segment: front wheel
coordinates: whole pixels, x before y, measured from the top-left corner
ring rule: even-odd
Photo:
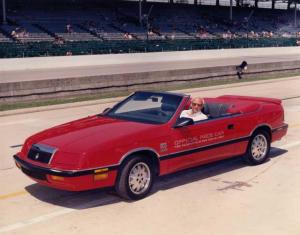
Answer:
[[[247,152],[244,158],[247,162],[253,165],[257,165],[262,163],[266,161],[268,159],[270,150],[270,136],[267,131],[259,130],[261,131],[256,131],[252,136],[249,142]]]
[[[154,175],[154,171],[151,162],[147,159],[140,157],[134,157],[127,162],[120,170],[119,176],[116,185],[116,190],[118,194],[122,197],[126,199],[133,200],[138,200],[143,198],[147,196],[151,189],[153,184]]]

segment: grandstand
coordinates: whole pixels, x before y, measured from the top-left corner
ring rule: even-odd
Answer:
[[[295,23],[295,11],[287,10],[293,6],[290,2],[269,2],[247,1],[218,1],[169,1],[173,4],[151,1],[88,1],[61,1],[51,0],[43,1],[43,4],[36,0],[15,1],[7,3],[6,11],[2,13],[3,22],[0,26],[0,58],[68,55],[139,52],[205,49],[277,46],[294,46],[299,43],[298,38],[300,30]],[[229,3],[235,7],[233,11],[228,8]],[[268,9],[256,8],[260,6],[274,9]]]

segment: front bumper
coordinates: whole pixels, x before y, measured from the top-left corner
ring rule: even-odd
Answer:
[[[81,170],[60,170],[48,168],[43,167],[34,165],[28,162],[23,160],[15,154],[14,159],[17,166],[25,174],[37,182],[44,185],[55,188],[71,191],[80,191],[98,188],[105,187],[113,186],[116,179],[118,166],[110,166],[105,168],[105,172],[100,170],[104,168],[100,168]],[[100,173],[96,172],[102,172],[102,174],[107,174],[107,177],[105,177],[101,180],[95,180],[95,175]],[[54,180],[54,176],[58,176],[60,180]]]

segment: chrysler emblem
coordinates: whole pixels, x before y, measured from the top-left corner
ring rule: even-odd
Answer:
[[[37,160],[39,158],[39,154],[38,152],[35,156],[35,160]]]

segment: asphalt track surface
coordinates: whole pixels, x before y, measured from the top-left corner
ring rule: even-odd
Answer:
[[[270,161],[258,166],[247,166],[238,158],[228,160],[215,163],[163,177],[158,180],[151,195],[143,200],[135,202],[127,202],[122,200],[111,191],[103,190],[96,190],[78,193],[62,191],[48,188],[38,185],[21,173],[13,164],[12,155],[19,150],[19,146],[26,137],[38,131],[57,124],[98,113],[105,108],[114,104],[109,99],[107,104],[102,100],[95,104],[80,106],[23,114],[18,114],[0,117],[0,150],[0,234],[141,234],[220,234],[224,235],[265,234],[300,235],[300,133],[300,77],[289,78],[214,87],[181,91],[196,96],[212,97],[225,94],[232,94],[274,97],[283,99],[286,121],[289,125],[288,135],[280,141],[273,144]]]

